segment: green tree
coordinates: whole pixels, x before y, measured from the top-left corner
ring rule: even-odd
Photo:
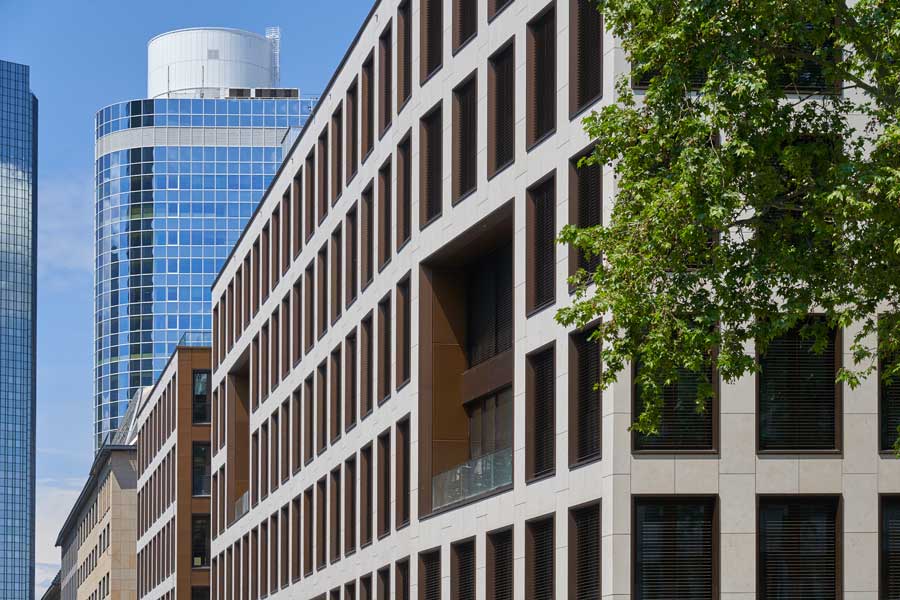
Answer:
[[[615,200],[606,226],[582,229],[567,225],[560,240],[604,260],[594,273],[577,273],[575,303],[556,314],[562,325],[582,325],[603,316],[594,339],[603,342],[601,388],[613,382],[629,361],[639,360],[645,407],[633,427],[646,434],[658,430],[661,385],[675,381],[679,368],[705,372],[714,359],[722,379],[732,381],[759,368],[748,342],[762,352],[771,340],[798,325],[822,347],[827,327],[860,326],[851,340],[853,360],[838,375],[852,386],[875,368],[875,358],[896,354],[900,342],[900,1],[862,0],[853,5],[821,0],[598,0],[597,7],[633,65],[632,79],[616,83],[616,100],[583,120],[596,146],[587,163],[612,167],[616,180]],[[703,410],[713,388],[705,384],[698,395],[696,408]],[[809,312],[823,313],[826,326],[805,325]],[[885,378],[899,375],[897,364],[884,370]]]

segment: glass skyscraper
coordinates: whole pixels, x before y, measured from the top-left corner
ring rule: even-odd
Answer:
[[[35,354],[37,172],[37,133],[38,101],[31,92],[29,67],[0,60],[0,598],[33,599],[34,590]]]
[[[148,98],[113,104],[98,111],[95,121],[95,444],[98,448],[118,426],[135,391],[155,381],[184,333],[210,332],[210,285],[282,161],[283,145],[311,114],[316,97],[301,97],[296,89],[278,87],[278,34],[261,35],[230,29],[191,29],[167,33],[152,40],[148,46]]]

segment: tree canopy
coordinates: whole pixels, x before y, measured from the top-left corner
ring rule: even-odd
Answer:
[[[676,381],[680,368],[705,373],[713,363],[723,380],[732,381],[759,368],[756,358],[773,339],[798,326],[822,348],[828,328],[849,328],[853,361],[846,361],[837,378],[854,386],[900,348],[900,10],[898,0],[862,0],[853,5],[822,0],[598,0],[596,6],[632,64],[632,78],[617,81],[615,99],[584,119],[584,127],[597,144],[585,163],[608,166],[615,174],[614,202],[604,225],[590,228],[564,227],[560,240],[602,260],[595,271],[575,274],[575,303],[556,314],[561,324],[582,326],[602,316],[595,338],[603,344],[601,387],[609,386],[632,360],[642,364],[638,378],[645,404],[633,427],[644,434],[658,430],[662,386]],[[900,373],[897,364],[889,359],[880,374],[887,379]],[[702,411],[713,386],[703,385],[696,401]],[[810,312],[825,316],[820,322],[806,319]]]

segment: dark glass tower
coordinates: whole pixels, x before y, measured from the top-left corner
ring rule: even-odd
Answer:
[[[33,599],[34,588],[35,365],[37,166],[37,98],[31,93],[29,67],[0,60],[0,598]]]

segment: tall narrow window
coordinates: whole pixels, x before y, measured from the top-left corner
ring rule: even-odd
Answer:
[[[391,600],[390,587],[390,566],[385,566],[378,570],[376,575],[377,581],[377,600]]]
[[[455,53],[477,35],[478,17],[478,5],[477,0],[453,0],[453,49]]]
[[[410,433],[410,419],[406,417],[397,424],[396,476],[396,520],[398,529],[410,522],[410,501],[411,477],[410,462],[411,458],[410,449],[411,444]]]
[[[411,600],[410,595],[410,585],[409,558],[400,560],[395,563],[395,596],[396,600]]]
[[[374,201],[372,183],[362,192],[361,199],[362,213],[361,246],[360,250],[361,254],[361,280],[362,289],[365,289],[373,279],[374,275],[374,263],[375,219]]]
[[[291,502],[291,525],[290,529],[291,545],[291,577],[292,581],[296,581],[300,579],[302,566],[301,562],[300,547],[300,543],[302,531],[302,495],[297,495]],[[246,577],[247,569],[243,570],[244,577]]]
[[[305,290],[304,305],[305,317],[304,321],[305,337],[305,350],[307,354],[312,349],[315,339],[314,318],[315,296],[315,262],[311,260],[305,271]]]
[[[328,148],[329,140],[327,126],[319,136],[317,146],[317,159],[318,163],[317,180],[317,191],[318,203],[317,214],[318,222],[321,223],[327,215],[329,204],[329,183],[328,174],[329,152]]]
[[[569,464],[579,464],[599,457],[601,452],[602,400],[600,390],[596,387],[600,380],[600,344],[589,338],[595,329],[590,329],[571,334],[569,348]]]
[[[535,600],[553,600],[555,597],[554,516],[549,516],[526,523],[525,568],[525,578],[526,597]]]
[[[583,153],[571,159],[569,169],[569,222],[581,228],[587,228],[602,225],[602,165],[579,165],[579,161],[587,155],[592,149],[587,153]],[[597,254],[593,254],[589,257],[581,250],[571,247],[569,254],[569,274],[574,275],[579,269],[583,269],[590,273],[594,273],[601,263],[601,257]],[[582,0],[576,0],[580,5]]]
[[[555,6],[551,5],[548,9],[529,23],[527,29],[527,86],[526,97],[528,101],[526,120],[527,120],[527,147],[531,148],[553,132],[556,128],[556,29]]]
[[[316,538],[316,566],[317,570],[325,567],[327,563],[326,549],[327,539],[326,535],[327,527],[327,481],[324,476],[316,483],[316,530],[315,534]]]
[[[282,199],[281,208],[282,217],[281,222],[281,238],[282,242],[281,247],[281,252],[282,256],[281,261],[281,274],[284,275],[288,270],[292,261],[291,245],[292,241],[291,236],[292,216],[291,185],[284,192]]]
[[[260,485],[261,499],[265,499],[268,495],[270,487],[270,450],[269,427],[268,420],[261,425],[260,432],[260,447],[259,451],[260,461],[259,469],[260,475]]]
[[[420,84],[425,82],[442,66],[443,54],[443,0],[421,0],[420,5],[421,18],[420,31],[420,37],[421,45],[420,49],[421,65]]]
[[[879,384],[880,439],[880,451],[892,451],[898,435],[898,428],[900,428],[900,379],[894,376],[890,382],[882,378],[882,374],[895,362],[890,357],[887,361],[879,360],[878,378]]]
[[[410,279],[408,275],[397,284],[397,333],[396,338],[397,342],[396,357],[397,361],[396,374],[397,388],[401,387],[410,380],[411,374],[411,298]]]
[[[317,311],[317,335],[320,339],[328,329],[328,289],[327,285],[328,269],[328,248],[326,242],[320,249],[317,256],[317,263],[316,268],[318,277],[316,282],[317,294],[316,313]]]
[[[374,96],[375,92],[374,88],[375,84],[374,67],[374,53],[370,53],[362,67],[362,102],[361,106],[362,116],[361,120],[362,122],[361,141],[362,145],[361,153],[364,161],[372,150],[374,145]]]
[[[402,108],[410,97],[412,92],[412,23],[411,0],[405,0],[398,5],[397,14],[398,37],[397,42],[397,66],[398,70],[397,79],[397,112],[399,113]]]
[[[373,600],[372,581],[372,577],[370,573],[361,577],[359,581],[360,585],[360,596],[359,600]]]
[[[379,135],[383,135],[386,130],[390,127],[392,120],[393,103],[392,96],[393,84],[392,27],[389,21],[379,38],[379,85],[380,89],[379,100]]]
[[[261,259],[261,290],[262,298],[261,302],[265,302],[269,295],[270,289],[270,281],[271,271],[270,260],[271,256],[270,235],[270,228],[267,223],[263,228],[261,235],[261,245],[260,249]]]
[[[555,186],[555,177],[551,176],[528,190],[528,200],[526,206],[526,232],[528,243],[526,285],[526,308],[530,314],[555,302],[556,229],[555,224],[556,201]]]
[[[277,510],[270,518],[270,543],[269,547],[270,551],[269,562],[270,571],[269,578],[269,590],[273,595],[279,588],[279,562],[278,558],[279,546],[279,516]]]
[[[881,503],[880,512],[880,550],[879,554],[880,566],[880,589],[882,598],[895,598],[900,597],[900,496],[892,495],[884,495],[879,498]]]
[[[331,239],[331,317],[332,323],[336,322],[342,313],[344,297],[342,287],[342,278],[345,272],[343,261],[343,251],[342,232],[340,224],[332,234]]]
[[[254,507],[257,504],[259,499],[259,480],[260,482],[259,469],[260,464],[259,455],[259,431],[257,430],[252,434],[251,441],[251,464],[254,470],[251,479],[251,502]]]
[[[303,169],[299,167],[293,179],[291,191],[292,197],[292,212],[293,219],[292,249],[293,247],[292,257],[295,258],[301,253],[304,230],[304,222],[302,196],[303,182]]]
[[[332,351],[330,357],[330,436],[333,444],[341,435],[343,421],[342,414],[343,407],[342,392],[342,386],[343,382],[342,367],[341,346],[339,343]]]
[[[287,481],[290,474],[290,429],[291,425],[290,416],[290,403],[287,399],[281,404],[279,421],[281,430],[280,441],[280,477],[283,482]]]
[[[514,579],[513,554],[513,531],[512,527],[487,534],[486,550],[487,554],[486,585],[486,598],[491,598],[495,600],[513,600]]]
[[[378,304],[378,400],[380,404],[390,398],[391,391],[391,375],[392,339],[391,297],[389,292]]]
[[[316,425],[317,453],[320,454],[326,450],[327,442],[327,363],[323,360],[316,369]]]
[[[349,430],[356,424],[358,414],[357,403],[358,399],[357,388],[357,344],[356,331],[355,329],[345,338],[344,345],[344,374],[345,372],[344,383],[345,388],[344,392],[345,404],[344,408],[345,422],[345,429]]]
[[[827,335],[827,342],[819,353],[814,350],[814,338],[805,336],[799,327],[772,341],[759,359],[760,369],[758,376],[758,412],[759,450],[764,451],[809,451],[838,450],[840,446],[840,385],[836,383],[837,371],[840,367],[839,330],[831,329]],[[810,317],[811,324],[824,326],[819,317]]]
[[[311,485],[304,493],[303,521],[304,525],[304,539],[303,554],[304,576],[308,577],[313,573],[314,565],[314,553],[313,549],[314,527],[314,515],[313,488]]]
[[[304,192],[305,216],[306,225],[305,230],[305,234],[306,240],[309,240],[315,229],[316,220],[315,215],[315,209],[316,205],[315,200],[315,150],[311,149],[305,161],[306,183]]]
[[[356,581],[352,581],[348,582],[344,585],[344,596],[345,600],[357,600],[356,589]]]
[[[259,571],[258,575],[260,586],[260,597],[268,596],[270,590],[269,571],[269,526],[268,519],[264,519],[260,525],[259,546]]]
[[[271,239],[270,244],[271,270],[271,284],[270,288],[274,290],[280,280],[282,270],[281,267],[282,263],[281,258],[281,224],[282,220],[280,210],[277,206],[273,211],[270,222]]]
[[[209,515],[191,515],[191,521],[192,567],[208,567],[210,559],[210,519]]]
[[[391,259],[392,237],[392,193],[391,170],[391,160],[389,157],[378,171],[378,203],[379,207],[378,214],[378,267],[379,271],[383,269]]]
[[[715,529],[715,497],[670,496],[666,497],[636,497],[634,501],[634,527],[633,538],[634,550],[633,593],[636,600],[650,600],[676,597],[705,599],[714,599],[716,564],[717,557],[713,553]]]
[[[346,301],[347,307],[357,299],[359,287],[358,230],[358,217],[357,206],[355,205],[347,212],[346,221],[345,256]]]
[[[338,562],[341,556],[341,542],[340,535],[342,518],[341,515],[342,506],[341,489],[341,469],[339,465],[338,467],[331,471],[330,478],[330,539],[329,543],[330,547],[330,563]]]
[[[372,533],[373,531],[372,522],[374,502],[373,496],[374,488],[374,478],[373,474],[374,470],[372,446],[371,443],[360,450],[360,467],[361,471],[360,490],[360,542],[361,546],[366,546],[372,542]]]
[[[787,597],[798,597],[831,600],[843,597],[840,564],[841,547],[841,515],[840,498],[831,496],[811,497],[762,497],[758,499],[759,512],[758,521],[757,597],[761,600],[771,600]]]
[[[280,312],[281,318],[280,349],[279,354],[281,362],[281,371],[280,378],[284,379],[288,376],[291,366],[291,322],[292,314],[290,308],[290,291],[282,299]]]
[[[343,108],[340,103],[332,115],[331,122],[331,138],[332,142],[331,153],[331,199],[333,205],[341,195],[344,180],[343,177],[343,145],[344,141],[343,124]]]
[[[443,170],[442,147],[442,111],[440,103],[421,119],[420,132],[420,199],[421,209],[420,228],[423,228],[442,213],[442,186]]]
[[[306,463],[312,462],[314,455],[314,441],[315,437],[314,418],[314,389],[313,376],[309,374],[304,383],[304,459]]]
[[[603,26],[601,14],[594,3],[589,0],[573,0],[570,5],[570,25],[569,29],[570,43],[570,116],[574,116],[599,98],[602,92]]]
[[[551,346],[526,356],[526,477],[532,479],[553,473],[555,469],[555,348]]]
[[[441,600],[441,559],[440,548],[420,554],[419,559],[419,600]]]
[[[210,443],[193,442],[192,447],[192,496],[209,496],[211,493],[211,468]]]
[[[210,370],[192,370],[192,422],[195,424],[203,424],[210,423],[210,413],[209,390]]]
[[[345,156],[346,160],[346,181],[349,182],[355,175],[358,169],[359,161],[359,123],[358,84],[355,77],[348,89],[346,96],[346,152]]]
[[[377,472],[378,478],[377,485],[378,489],[377,494],[377,529],[379,538],[389,534],[391,529],[390,501],[391,479],[391,442],[390,429],[389,429],[378,436],[378,455]]]
[[[569,581],[570,591],[570,597],[582,600],[600,600],[601,596],[600,576],[601,568],[601,538],[600,503],[589,505],[569,510]]]
[[[451,600],[476,600],[476,580],[475,543],[474,539],[454,543],[451,548]]]
[[[281,509],[280,526],[280,579],[282,588],[286,587],[289,582],[289,552],[290,534],[289,507],[286,503]]]
[[[477,152],[478,148],[477,139],[477,72],[471,74],[467,79],[453,90],[453,150],[454,154],[452,166],[453,172],[453,199],[457,202],[475,190],[477,186]]]
[[[356,460],[355,455],[347,459],[344,464],[344,531],[343,550],[345,557],[356,551],[357,537],[357,507],[356,503],[357,483],[357,477]]]
[[[697,405],[699,386],[714,384],[715,372],[711,368],[704,373],[679,369],[677,382],[662,387],[662,403],[657,434],[645,435],[635,431],[633,437],[635,451],[662,451],[666,452],[715,450],[716,445],[714,424],[718,417],[717,400],[715,396],[707,402],[703,412],[698,412]],[[642,388],[636,384],[634,392],[633,411],[635,420],[643,409]],[[636,362],[635,375],[640,371],[640,362]]]
[[[412,216],[412,166],[411,133],[408,133],[404,139],[397,147],[397,169],[396,173],[397,183],[396,197],[397,195],[396,222],[397,233],[396,246],[398,251],[411,238]]]
[[[360,391],[361,415],[364,419],[374,409],[374,379],[373,350],[374,342],[373,335],[372,314],[370,313],[362,320],[360,328],[361,333],[360,368]]]
[[[488,63],[488,177],[492,176],[513,162],[515,158],[515,80],[514,53],[514,42],[511,40],[491,56]]]
[[[291,400],[292,460],[292,472],[296,473],[300,470],[303,462],[302,429],[302,389],[299,385],[292,394]]]

